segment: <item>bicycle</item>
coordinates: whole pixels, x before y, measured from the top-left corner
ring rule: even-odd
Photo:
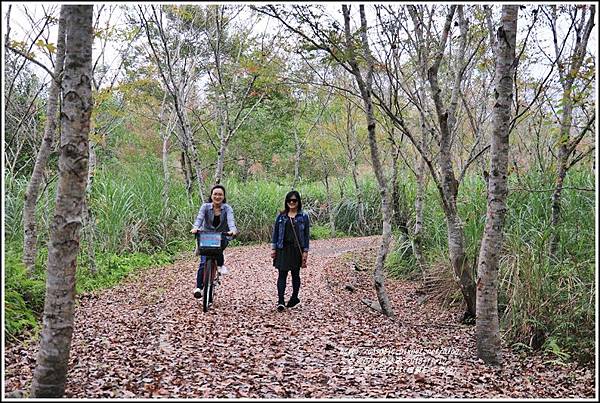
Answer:
[[[219,280],[220,274],[217,269],[217,264],[216,257],[223,249],[222,243],[228,232],[206,231],[199,231],[195,233],[198,251],[200,256],[206,256],[206,259],[203,272],[203,294],[202,298],[203,312],[207,312],[214,299],[214,289]]]

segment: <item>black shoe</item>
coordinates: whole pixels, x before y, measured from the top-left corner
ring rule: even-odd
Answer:
[[[297,298],[293,298],[293,296],[288,302],[286,306],[287,308],[291,308],[299,304],[300,302],[301,301]]]
[[[277,307],[277,311],[281,312],[285,309],[285,305],[283,303],[279,303]]]
[[[200,288],[195,288],[193,293],[195,298],[199,299],[200,298],[202,297],[202,289]]]

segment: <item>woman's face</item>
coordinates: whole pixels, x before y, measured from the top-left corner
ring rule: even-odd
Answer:
[[[298,205],[298,198],[296,195],[292,195],[286,201],[287,205],[291,211],[297,209]]]
[[[213,190],[211,196],[212,202],[217,205],[218,205],[222,204],[224,197],[224,193],[222,189],[218,188],[217,188]]]

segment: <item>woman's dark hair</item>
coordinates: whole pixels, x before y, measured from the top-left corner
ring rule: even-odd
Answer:
[[[226,203],[226,193],[225,189],[223,185],[217,184],[218,185],[214,185],[211,190],[210,193],[208,200],[212,203],[212,194],[215,189],[222,189],[224,197],[222,203]]]
[[[289,212],[289,208],[287,203],[292,196],[296,197],[298,201],[297,206],[297,211],[301,211],[302,209],[302,204],[300,195],[298,191],[294,190],[292,190],[286,194],[284,202],[284,210],[281,212],[286,214]]]

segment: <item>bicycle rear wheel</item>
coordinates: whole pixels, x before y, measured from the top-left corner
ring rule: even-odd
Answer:
[[[213,283],[213,267],[215,263],[212,259],[207,259],[205,264],[204,271],[204,280],[203,303],[203,312],[207,312],[210,305],[212,301]]]

